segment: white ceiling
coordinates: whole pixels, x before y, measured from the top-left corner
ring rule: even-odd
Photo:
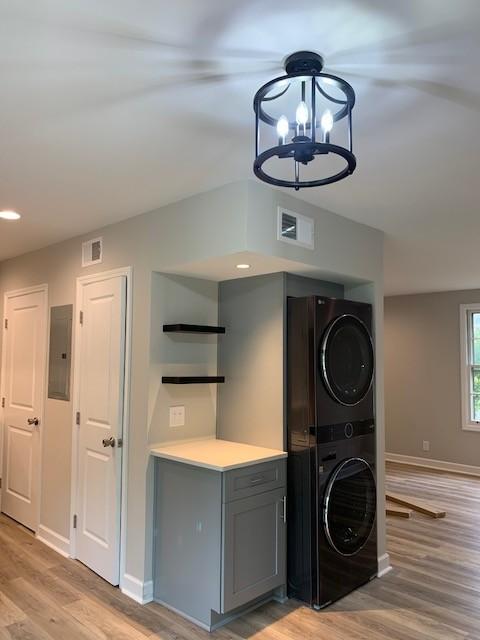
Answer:
[[[480,229],[478,188],[480,156],[480,0],[295,0],[69,0],[0,0],[0,209],[15,208],[24,214],[20,223],[0,221],[0,259],[31,250],[232,181],[251,177],[253,135],[252,96],[261,84],[280,72],[283,56],[298,49],[314,49],[326,57],[326,70],[343,76],[355,87],[354,140],[359,169],[350,179],[328,187],[301,191],[299,196],[320,206],[386,231],[386,291],[393,293],[480,287],[478,252]]]

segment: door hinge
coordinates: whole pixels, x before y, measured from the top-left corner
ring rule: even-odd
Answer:
[[[8,319],[5,318],[4,323],[4,328],[7,329],[8,329]]]
[[[76,413],[76,425],[80,425],[80,413],[78,410]]]
[[[4,408],[5,408],[5,401],[6,401],[5,397],[2,397],[1,403],[1,407]]]
[[[79,314],[79,321],[82,326],[83,324],[84,319],[83,312],[84,311],[80,311]]]
[[[73,517],[73,528],[76,529],[77,527],[77,517],[76,513]]]

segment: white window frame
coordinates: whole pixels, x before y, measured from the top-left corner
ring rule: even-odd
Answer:
[[[472,317],[473,313],[480,313],[480,303],[474,303],[460,305],[460,331],[461,385],[462,427],[463,430],[480,432],[480,421],[476,421],[472,420],[471,404],[471,382],[472,378],[471,374],[472,364]]]

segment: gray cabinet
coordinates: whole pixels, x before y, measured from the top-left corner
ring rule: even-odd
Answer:
[[[210,630],[220,625],[256,601],[261,602],[286,584],[286,524],[285,520],[286,498],[286,461],[280,460],[254,465],[222,473],[182,463],[158,459],[156,463],[154,579],[154,599],[170,607]]]
[[[223,529],[222,596],[221,605],[223,614],[254,600],[260,596],[285,584],[285,546],[286,542],[285,519],[285,490],[281,488],[231,502],[225,504],[223,511]]]

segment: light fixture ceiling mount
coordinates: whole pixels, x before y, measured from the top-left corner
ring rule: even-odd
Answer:
[[[254,173],[261,180],[273,185],[293,188],[316,187],[336,182],[352,174],[356,167],[356,159],[353,153],[352,136],[352,112],[355,102],[355,93],[349,83],[334,75],[323,73],[324,59],[316,52],[300,51],[288,56],[284,62],[286,75],[274,79],[264,85],[257,91],[254,100],[256,135]]]

